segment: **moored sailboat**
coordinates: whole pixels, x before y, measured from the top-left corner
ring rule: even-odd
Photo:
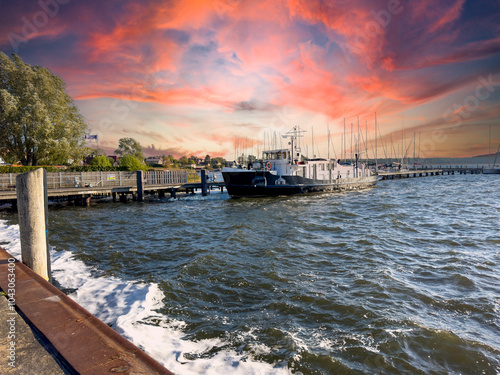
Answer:
[[[497,166],[496,164],[498,156],[500,152],[500,145],[499,145],[495,158],[493,165],[488,167],[489,168],[483,168],[483,174],[500,174],[500,166]]]

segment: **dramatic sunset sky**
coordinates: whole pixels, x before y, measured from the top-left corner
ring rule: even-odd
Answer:
[[[413,155],[413,137],[422,157],[469,156],[488,153],[489,129],[492,124],[492,154],[500,142],[500,1],[438,0],[354,0],[350,1],[286,0],[267,1],[253,0],[162,1],[158,0],[40,0],[0,0],[0,48],[5,54],[17,53],[29,64],[46,66],[66,81],[68,93],[74,98],[94,134],[99,135],[99,146],[110,152],[116,149],[120,137],[131,137],[140,141],[148,155],[162,154],[234,157],[235,151],[255,154],[265,146],[280,145],[281,136],[297,124],[307,131],[302,152],[312,154],[311,137],[314,133],[314,155],[327,156],[327,132],[329,127],[333,146],[329,153],[339,155],[345,118],[349,148],[351,122],[357,138],[358,117],[364,140],[367,125],[371,157],[375,133],[374,116],[376,111],[379,129],[378,156],[402,149],[402,138],[409,155]]]

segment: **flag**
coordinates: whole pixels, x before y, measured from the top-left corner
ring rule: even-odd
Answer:
[[[85,135],[85,139],[91,140],[95,139],[93,140],[97,140],[97,135]]]

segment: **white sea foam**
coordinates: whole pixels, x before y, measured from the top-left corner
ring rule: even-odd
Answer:
[[[223,373],[240,374],[267,374],[278,375],[291,373],[288,369],[248,359],[232,350],[223,350],[212,356],[190,360],[185,357],[198,357],[215,347],[223,346],[224,342],[218,339],[211,339],[196,341],[186,340],[183,332],[184,322],[169,318],[157,312],[163,305],[164,294],[156,284],[149,284],[128,282],[114,277],[92,277],[92,270],[81,261],[74,258],[72,253],[51,248],[51,264],[53,277],[64,288],[77,290],[69,296],[74,300],[136,345],[140,347],[174,373],[191,374],[219,374]],[[0,245],[17,259],[21,260],[21,251],[18,226],[8,224],[0,219]],[[255,349],[260,355],[270,350],[260,343]]]

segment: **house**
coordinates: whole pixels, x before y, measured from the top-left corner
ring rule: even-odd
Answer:
[[[153,157],[149,157],[145,159],[145,161],[148,165],[153,166],[158,164],[163,165],[164,163],[163,157],[159,156],[155,156]]]

